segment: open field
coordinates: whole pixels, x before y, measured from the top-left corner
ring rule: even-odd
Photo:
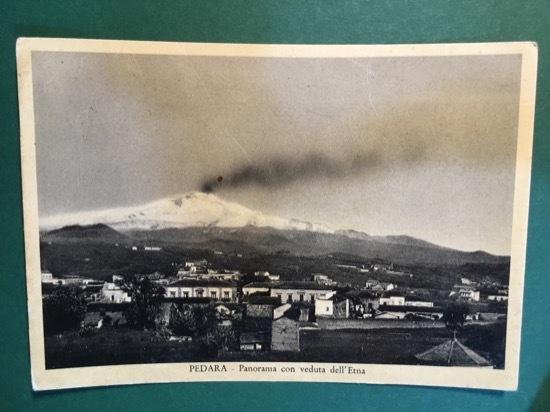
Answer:
[[[85,337],[79,336],[78,332],[72,332],[46,337],[45,341],[46,357],[46,369],[53,369],[88,366],[131,364],[152,363],[168,363],[212,360],[212,351],[202,342],[187,342],[167,341],[160,339],[154,332],[133,330],[125,327],[107,327],[97,331],[93,336]]]
[[[229,361],[242,362],[246,361],[313,362],[330,362],[380,364],[407,364],[414,363],[413,355],[422,352],[451,338],[451,332],[444,328],[433,329],[412,329],[392,328],[369,330],[301,330],[300,335],[301,352],[232,352],[221,355],[214,352],[201,341],[187,342],[159,341],[153,332],[133,330],[113,327],[100,330],[92,336],[84,338],[74,332],[46,337],[46,367],[50,369],[87,366],[145,363],[163,363],[209,361]],[[494,363],[496,367],[503,368],[503,359],[505,327],[504,322],[490,325],[469,325],[457,334],[458,339]]]

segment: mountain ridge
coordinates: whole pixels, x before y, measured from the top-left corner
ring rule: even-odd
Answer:
[[[41,238],[45,241],[66,240],[76,240],[81,239],[103,241],[111,240],[120,241],[126,241],[130,240],[127,236],[102,223],[90,225],[71,225],[50,231],[42,234]]]
[[[260,253],[272,253],[278,251],[288,251],[294,255],[315,256],[333,253],[349,253],[357,256],[388,259],[395,262],[448,264],[478,262],[502,262],[510,257],[498,256],[482,251],[468,252],[445,247],[406,235],[373,236],[356,230],[344,230],[332,231],[323,225],[266,215],[235,203],[226,201],[212,194],[195,192],[159,200],[140,206],[55,216],[41,220],[42,240],[49,241],[86,240],[100,241],[102,237],[107,240],[160,242],[164,244],[172,243],[186,246],[223,250],[229,252],[256,251]]]
[[[348,237],[342,234],[337,234],[292,230],[281,230],[268,227],[260,227],[248,226],[240,228],[201,227],[179,228],[172,228],[153,230],[131,230],[119,235],[124,237],[111,236],[115,229],[104,230],[110,237],[102,238],[101,233],[93,228],[101,225],[88,226],[69,226],[60,230],[43,233],[41,237],[42,241],[65,243],[81,243],[116,242],[130,245],[143,244],[193,249],[207,249],[228,254],[254,254],[265,255],[275,253],[289,253],[295,256],[322,256],[342,253],[369,259],[381,259],[400,264],[420,264],[437,265],[477,263],[501,263],[509,261],[508,257],[496,256],[483,252],[466,252],[440,247],[435,245],[423,246],[424,241],[419,240],[419,245],[411,244],[409,237],[404,237],[409,241],[401,244],[398,237],[393,237],[391,242],[384,242],[372,237],[368,240]]]
[[[169,228],[202,227],[214,226],[219,227],[243,227],[249,225],[260,227],[272,227],[278,229],[303,230],[318,232],[332,233],[333,231],[323,225],[294,219],[288,219],[267,215],[261,212],[252,210],[237,203],[224,200],[211,193],[192,192],[186,194],[165,198],[137,206],[107,209],[96,211],[61,214],[40,219],[40,226],[42,231],[49,231],[70,225],[89,225],[103,223],[118,231],[135,230],[156,230]]]

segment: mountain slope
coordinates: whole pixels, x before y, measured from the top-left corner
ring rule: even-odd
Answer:
[[[251,252],[267,254],[283,251],[296,255],[315,256],[334,253],[344,253],[367,258],[378,258],[405,264],[436,264],[499,263],[507,261],[508,257],[494,256],[484,252],[464,252],[444,247],[408,236],[372,236],[361,232],[350,230],[334,232],[321,225],[300,221],[269,216],[234,203],[223,200],[212,194],[190,193],[185,195],[160,200],[140,206],[91,212],[84,212],[47,218],[40,221],[42,230],[51,229],[41,237],[46,241],[68,241],[79,242],[103,240],[122,241],[120,237],[127,235],[130,242],[159,242],[166,245],[173,244],[188,248],[198,248],[243,253]]]
[[[72,225],[68,226],[48,232],[42,235],[41,239],[44,241],[75,241],[80,239],[84,241],[117,241],[121,242],[129,240],[129,238],[121,233],[104,224],[84,225],[86,226],[76,225]]]
[[[204,227],[243,227],[247,226],[264,227],[270,227],[286,230],[304,230],[316,232],[331,233],[329,229],[321,225],[301,221],[293,219],[287,219],[266,215],[260,212],[249,209],[236,203],[225,201],[212,194],[195,192],[180,196],[163,199],[140,206],[124,208],[119,208],[90,212],[82,212],[70,214],[66,214],[40,219],[41,230],[51,230],[70,225],[90,225],[102,223],[120,231],[135,230],[157,230],[171,228]]]
[[[413,242],[407,237],[394,237],[389,241],[382,237],[373,237],[366,234],[364,238],[350,237],[341,233],[326,233],[292,230],[282,230],[265,227],[246,226],[241,228],[190,228],[138,231],[128,232],[135,238],[150,242],[171,243],[190,248],[203,248],[235,253],[250,252],[269,254],[284,251],[295,255],[316,256],[337,253],[343,253],[371,259],[378,258],[401,264],[432,264],[436,265],[478,263],[502,263],[508,261],[508,257],[495,256],[484,252],[465,252],[442,247],[420,240]]]

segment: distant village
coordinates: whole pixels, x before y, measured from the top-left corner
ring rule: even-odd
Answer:
[[[476,282],[465,277],[458,278],[451,290],[444,291],[443,298],[436,299],[424,290],[407,287],[402,288],[396,283],[380,280],[390,276],[414,277],[414,273],[406,273],[395,270],[392,263],[375,261],[368,265],[357,266],[335,263],[340,267],[356,271],[365,276],[362,284],[342,284],[321,273],[312,273],[309,280],[297,281],[286,280],[280,275],[262,271],[246,274],[230,269],[213,269],[206,259],[173,262],[173,272],[170,276],[159,272],[144,275],[154,283],[163,287],[163,293],[155,319],[156,325],[169,329],[177,315],[195,308],[213,307],[218,327],[233,333],[237,346],[236,350],[243,353],[272,351],[300,352],[300,330],[374,329],[389,324],[405,328],[423,327],[430,328],[444,327],[444,302],[465,302],[471,307],[466,317],[466,322],[485,324],[505,319],[508,296],[508,286],[497,282]],[[122,275],[116,275],[109,281],[77,276],[56,277],[46,270],[42,270],[43,299],[57,287],[71,285],[81,289],[86,301],[86,311],[82,324],[83,328],[101,329],[108,322],[111,327],[123,326],[127,323],[126,312],[135,297],[121,285]],[[463,354],[456,364],[462,366],[491,367],[491,363],[459,342],[451,340],[421,353],[416,354],[419,362],[423,360],[431,364],[450,364],[450,353]],[[168,339],[175,341],[191,341],[194,337],[172,335]],[[147,245],[145,250],[151,253],[159,252],[161,247]]]

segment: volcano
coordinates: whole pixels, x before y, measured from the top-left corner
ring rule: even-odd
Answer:
[[[211,193],[193,192],[182,195],[170,197],[135,207],[117,208],[96,211],[65,214],[40,219],[40,231],[49,231],[70,225],[80,225],[85,226],[97,224],[105,224],[118,231],[141,230],[153,230],[200,227],[237,228],[250,226],[255,227],[269,227],[280,230],[295,230],[325,233],[334,233],[330,229],[322,225],[293,219],[287,219],[268,215],[255,211],[233,202],[226,201]]]
[[[42,240],[85,242],[87,237],[94,241],[103,233],[112,239],[114,235],[105,228],[110,228],[134,241],[160,242],[164,245],[177,244],[181,247],[220,250],[229,252],[250,251],[266,254],[284,251],[297,256],[319,256],[327,254],[340,253],[371,258],[383,258],[394,262],[428,264],[505,263],[509,261],[509,257],[492,255],[483,251],[467,252],[444,247],[409,236],[375,236],[352,230],[334,231],[320,224],[266,215],[233,202],[226,201],[211,193],[192,192],[159,200],[139,206],[60,215],[41,219]]]

